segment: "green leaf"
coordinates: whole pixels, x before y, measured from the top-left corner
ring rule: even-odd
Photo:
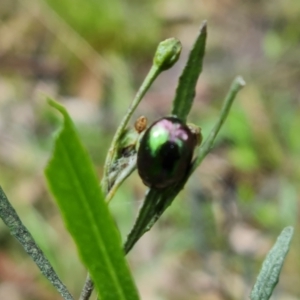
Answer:
[[[128,253],[143,234],[150,230],[152,227],[164,212],[171,204],[172,202],[184,186],[189,176],[185,176],[183,180],[177,184],[167,188],[161,190],[152,188],[147,190],[144,201],[134,225],[128,236],[126,241],[124,245],[124,249],[125,253]]]
[[[132,300],[139,298],[129,270],[127,266],[121,246],[121,241],[119,233],[111,216],[99,185],[99,181],[93,168],[90,158],[81,143],[78,137],[72,121],[69,116],[64,107],[54,101],[49,99],[49,103],[63,114],[64,120],[64,125],[56,140],[54,152],[45,170],[46,177],[50,188],[56,200],[62,214],[64,221],[76,244],[82,260],[89,271],[99,293],[99,299],[109,300],[128,299]]]
[[[257,278],[257,280],[253,288],[250,296],[251,300],[268,300],[271,296],[274,289],[279,280],[279,276],[286,256],[288,252],[294,229],[291,227],[286,227],[281,233],[272,249],[271,249],[263,263],[261,270]]]
[[[195,90],[198,78],[202,70],[203,59],[205,52],[205,45],[206,41],[207,31],[206,20],[201,25],[199,33],[192,50],[189,56],[188,61],[180,77],[178,87],[177,87],[175,99],[173,101],[172,115],[175,115],[186,123],[186,119],[191,109],[195,95]]]

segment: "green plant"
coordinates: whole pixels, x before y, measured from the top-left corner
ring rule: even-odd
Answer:
[[[165,41],[160,44],[154,58],[153,65],[118,128],[114,137],[105,162],[104,172],[100,187],[91,161],[77,134],[73,123],[64,107],[53,100],[48,99],[50,105],[59,111],[63,116],[63,126],[56,139],[55,147],[51,158],[45,170],[47,181],[61,211],[64,221],[76,244],[82,260],[89,272],[88,276],[81,295],[81,300],[88,300],[95,284],[100,299],[140,299],[123,255],[128,253],[143,234],[149,230],[171,204],[177,195],[184,187],[186,182],[212,148],[217,135],[227,117],[234,99],[239,90],[244,86],[244,81],[240,76],[235,79],[226,97],[218,120],[210,134],[199,148],[195,150],[195,157],[189,165],[185,175],[164,188],[151,188],[147,191],[137,219],[122,249],[120,236],[108,209],[107,203],[112,199],[115,192],[136,167],[138,141],[139,137],[133,131],[126,129],[128,122],[134,111],[153,82],[161,72],[173,66],[180,54],[181,46],[179,41],[173,38]],[[0,189],[0,216],[10,229],[12,234],[17,238],[45,275],[60,293],[64,299],[71,300],[73,297],[58,277],[48,261],[18,217],[8,200],[2,189]],[[199,76],[202,70],[206,39],[206,22],[202,26],[185,68],[180,78],[171,114],[177,116],[184,124],[191,109],[195,93],[195,87]],[[252,300],[269,298],[277,282],[283,262],[288,250],[293,231],[292,227],[285,229],[267,258],[251,295]]]

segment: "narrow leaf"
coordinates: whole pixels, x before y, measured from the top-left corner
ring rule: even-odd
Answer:
[[[220,114],[220,116],[217,122],[214,127],[211,131],[208,137],[198,150],[198,154],[195,160],[191,169],[191,172],[195,171],[195,170],[200,164],[212,148],[216,137],[219,131],[227,118],[232,105],[235,98],[237,94],[245,85],[246,84],[244,80],[241,76],[237,76],[234,80],[225,98]]]
[[[29,231],[22,222],[17,213],[9,201],[0,185],[0,217],[3,221],[8,227],[12,235],[17,239],[39,268],[44,276],[46,277],[62,296],[66,300],[73,300],[72,296],[67,289],[56,273],[52,266],[43,252],[36,243]]]
[[[121,246],[121,241],[119,233],[111,216],[99,185],[99,181],[93,168],[90,158],[81,143],[78,137],[72,121],[69,116],[64,107],[52,100],[49,100],[50,105],[62,113],[64,120],[63,127],[56,140],[54,152],[45,170],[46,177],[50,188],[56,200],[62,214],[64,221],[76,244],[80,255],[84,263],[89,271],[99,293],[99,299],[109,300],[128,299],[138,299],[138,295],[127,266]]]
[[[288,252],[294,229],[291,227],[286,227],[281,233],[272,249],[271,249],[263,263],[261,270],[257,278],[257,280],[253,288],[250,296],[251,300],[268,300],[271,296],[274,289],[279,280],[279,276],[286,256]]]
[[[189,56],[188,61],[180,77],[178,87],[177,87],[175,99],[173,101],[172,115],[175,115],[181,119],[185,122],[188,115],[191,109],[195,95],[195,90],[198,78],[202,70],[203,60],[205,52],[205,47],[207,31],[206,20],[201,25],[199,33],[192,50]]]
[[[181,182],[170,187],[166,188],[162,190],[152,189],[148,189],[145,196],[144,201],[134,225],[128,236],[126,241],[124,245],[124,249],[125,253],[128,253],[143,234],[150,230],[166,209],[167,209],[183,187],[189,177],[185,177]]]

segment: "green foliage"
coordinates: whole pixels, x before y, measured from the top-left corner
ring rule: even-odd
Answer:
[[[93,193],[87,193],[95,188],[95,176],[85,174],[85,164],[90,165],[88,157],[79,151],[79,157],[74,156],[77,167],[82,172],[81,176],[72,177],[68,189],[64,191],[64,186],[68,179],[69,157],[73,153],[77,153],[80,143],[72,128],[72,123],[65,110],[55,102],[51,102],[56,108],[62,112],[65,118],[65,128],[60,135],[57,141],[54,157],[47,168],[46,172],[52,191],[56,197],[64,215],[65,221],[78,246],[83,259],[91,273],[92,278],[101,280],[101,274],[94,273],[93,260],[97,258],[86,251],[85,245],[92,244],[93,239],[86,240],[88,228],[79,228],[75,230],[75,226],[71,223],[75,216],[81,213],[81,207],[86,206],[85,202],[94,197]],[[141,210],[124,246],[124,252],[128,253],[141,236],[153,226],[182,189],[192,173],[199,165],[209,152],[222,125],[227,117],[235,96],[245,83],[241,77],[237,77],[233,83],[225,99],[219,119],[208,138],[200,148],[198,154],[189,171],[182,180],[164,189],[148,189]],[[154,63],[116,132],[106,159],[104,170],[104,176],[102,184],[107,200],[110,200],[115,191],[124,179],[109,182],[109,177],[114,168],[116,160],[122,159],[117,155],[122,146],[122,136],[129,119],[144,95],[156,77],[167,68],[171,67],[178,59],[181,47],[177,40],[167,40],[166,47],[164,42],[160,44],[155,55]],[[181,76],[176,96],[174,100],[172,112],[185,121],[190,110],[195,96],[195,86],[201,70],[205,47],[206,33],[206,23],[203,23],[197,40]],[[94,224],[98,220],[94,217],[93,201],[88,207],[87,219],[82,222],[85,227],[88,223],[90,228],[94,228],[95,239],[97,240],[97,231],[102,231],[100,222],[96,228]],[[71,194],[74,179],[77,185],[84,181],[78,191],[75,192],[68,202],[67,194]],[[86,194],[79,202],[77,209],[73,210],[75,195],[80,195],[84,190]],[[98,211],[98,216],[105,205],[102,197],[102,207]],[[96,283],[100,292],[106,287],[101,289],[101,285]],[[66,156],[65,148],[69,150],[69,155]],[[100,244],[105,244],[105,239],[101,239]],[[58,171],[66,164],[63,171]],[[128,176],[134,167],[124,177]],[[77,142],[72,141],[68,135]],[[107,221],[106,228],[110,226]],[[73,144],[72,149],[68,146]],[[61,178],[57,175],[62,173]],[[70,175],[75,171],[71,170]],[[92,187],[89,186],[91,180]],[[72,162],[71,166],[76,164]],[[137,154],[133,153],[133,157]]]
[[[289,250],[290,243],[294,232],[293,227],[286,227],[281,233],[272,249],[271,249],[263,263],[262,268],[255,284],[251,293],[251,300],[266,300],[270,299],[273,291],[279,280],[279,276],[286,256]]]
[[[198,79],[201,72],[205,50],[206,37],[207,33],[206,22],[203,22],[193,48],[190,54],[188,61],[182,74],[179,80],[175,98],[173,102],[172,115],[175,115],[181,119],[185,122],[190,111],[192,106],[195,95],[195,90]]]
[[[107,270],[103,259],[98,269],[94,266],[96,258],[103,255],[99,246],[98,252],[93,253],[93,240],[98,241],[98,245],[111,248],[112,244],[107,233],[113,231],[113,227],[110,223],[108,213],[104,199],[97,185],[97,180],[93,172],[87,173],[87,170],[92,169],[89,159],[82,148],[73,128],[72,122],[64,108],[51,100],[52,105],[63,113],[65,120],[64,128],[57,140],[53,158],[45,171],[52,191],[56,197],[68,228],[76,242],[80,253],[91,274],[101,294],[107,289],[103,276],[107,277],[108,281],[113,281],[107,274]],[[242,78],[237,77],[233,83],[225,99],[219,119],[208,138],[200,148],[198,154],[189,171],[182,180],[164,189],[149,189],[146,194],[142,208],[124,246],[124,252],[128,253],[141,236],[153,226],[182,189],[192,173],[202,161],[209,152],[222,125],[227,117],[235,96],[245,83]],[[161,72],[170,67],[177,61],[181,48],[180,43],[174,38],[160,44],[154,58],[154,63],[116,132],[106,159],[104,170],[103,187],[108,202],[123,179],[110,182],[109,178],[116,162],[123,158],[116,155],[122,147],[122,136],[129,119],[153,81]],[[202,63],[204,55],[206,35],[206,23],[203,23],[197,40],[181,76],[176,96],[174,100],[172,112],[185,121],[190,110],[194,99],[196,82],[202,69]],[[78,222],[84,206],[86,210],[86,219],[82,218],[82,225]],[[101,210],[105,212],[105,222],[99,222],[96,216],[101,216]],[[94,208],[94,201],[99,197],[99,207]],[[87,234],[90,227],[93,231],[94,236]],[[129,175],[134,168],[134,165],[124,178]],[[78,170],[78,175],[73,169],[75,165]],[[133,151],[133,161],[136,154]],[[91,250],[85,245],[91,245]],[[116,277],[121,275],[117,272]],[[103,269],[101,275],[101,265]]]
[[[215,118],[215,113],[211,99],[218,99],[228,77],[244,68],[251,85],[243,94],[240,104],[231,111],[229,122],[219,141],[218,157],[229,162],[224,173],[215,172],[214,176],[224,181],[213,190],[230,189],[233,200],[237,200],[237,213],[249,224],[255,224],[256,229],[272,231],[292,223],[297,224],[299,168],[295,168],[299,161],[299,110],[294,99],[298,94],[298,52],[293,50],[290,45],[299,45],[299,31],[295,30],[299,21],[298,13],[300,6],[294,1],[289,0],[273,6],[265,5],[270,8],[271,19],[267,19],[257,7],[260,3],[244,4],[244,7],[255,7],[255,17],[246,18],[242,20],[237,17],[236,22],[245,22],[246,26],[255,20],[254,32],[245,38],[245,42],[237,45],[233,41],[240,41],[240,32],[232,35],[228,29],[216,26],[210,42],[207,60],[209,68],[204,81],[204,100],[201,105],[204,109],[200,113],[203,136],[207,136]],[[151,17],[154,1],[125,3],[119,0],[114,0],[108,4],[104,2],[76,0],[46,0],[47,4],[45,11],[47,20],[45,28],[60,19],[63,28],[73,29],[65,31],[83,37],[72,44],[72,39],[55,25],[50,31],[52,39],[64,42],[72,51],[78,46],[76,53],[85,65],[99,66],[91,53],[84,48],[90,45],[105,57],[100,61],[100,65],[108,59],[112,67],[108,67],[109,80],[101,73],[96,83],[100,88],[96,97],[105,99],[107,106],[101,102],[102,114],[110,116],[92,125],[88,122],[88,127],[101,128],[101,142],[85,127],[81,127],[82,141],[93,155],[93,160],[96,164],[104,159],[106,143],[110,137],[109,130],[115,126],[114,120],[119,120],[124,114],[126,103],[125,99],[130,99],[132,94],[131,83],[141,81],[140,72],[144,70],[143,62],[151,58],[143,55],[153,48],[153,37],[157,38],[157,19]],[[148,190],[135,224],[125,244],[125,252],[129,251],[143,234],[152,227],[172,202],[213,145],[217,133],[228,114],[228,110],[242,82],[237,80],[231,90],[229,99],[219,121],[210,136],[196,154],[196,158],[187,177],[175,186],[165,190]],[[128,158],[120,157],[119,165],[112,157],[109,171],[110,181],[114,189],[103,190],[100,206],[105,209],[103,198],[107,201],[114,196],[113,204],[119,213],[113,214],[124,236],[128,231],[123,226],[125,214],[129,225],[135,215],[136,202],[131,200],[133,192],[140,188],[138,180],[130,179],[115,198],[114,192],[135,167],[133,150],[130,170],[124,175],[115,165],[128,166]],[[201,30],[179,84],[174,102],[173,113],[186,120],[191,109],[197,80],[202,68],[206,35],[204,26]],[[46,36],[43,25],[34,36],[29,37],[24,33],[25,44],[25,56],[35,57],[36,53],[31,49],[40,49],[47,58],[53,50],[59,50],[58,56],[72,68],[69,74],[65,73],[61,82],[59,78],[54,78],[54,83],[63,86],[63,92],[74,95],[74,90],[65,89],[70,83],[80,90],[90,78],[86,72],[80,73],[76,65],[70,59],[70,53],[65,57],[60,48],[53,47],[48,30]],[[231,213],[227,207],[214,211],[207,210],[221,202],[212,200],[203,211],[203,205],[200,212],[194,211],[196,219],[203,218],[204,227],[198,224],[195,229],[200,241],[201,248],[211,259],[215,254],[213,239],[217,240],[215,231],[225,239],[223,217]],[[44,118],[35,110],[35,127],[29,129],[25,138],[23,130],[17,139],[29,142],[31,147],[27,149],[20,143],[23,155],[30,153],[32,157],[45,157],[49,152],[49,119],[53,114]],[[179,26],[176,14],[164,4],[160,15],[165,31],[173,31],[180,35],[184,27],[187,33],[191,31],[192,21]],[[7,180],[15,192],[20,194],[16,169],[26,169],[27,161],[20,155],[22,161],[16,161],[15,169],[4,159],[1,168],[5,185]],[[182,224],[178,224],[178,214],[174,213],[174,203],[171,211],[175,219],[162,224],[162,232],[171,225],[176,240],[177,232],[191,230],[187,220]],[[245,260],[244,270],[248,277],[253,275],[248,273],[250,257],[236,257],[237,253],[233,251],[220,262],[228,267],[228,272],[236,260]],[[23,220],[35,228],[37,234],[32,230],[33,235],[43,247],[43,237],[47,239],[47,232],[35,223],[27,222],[30,215]],[[70,268],[68,266],[63,273],[72,290],[77,291],[80,277],[68,276]],[[61,172],[67,170],[61,155],[59,170],[51,177],[61,184],[68,181],[59,181]],[[40,145],[34,143],[40,139],[46,139],[46,147],[39,153],[34,152]],[[69,249],[60,243],[61,260],[55,261],[54,266],[60,263]],[[43,205],[47,211],[49,203],[44,204],[45,197],[33,198],[34,204]],[[77,222],[83,220],[81,216],[74,218],[74,227],[67,222],[67,226],[77,234]],[[202,191],[198,183],[201,171],[195,177],[196,192]],[[19,88],[19,97],[31,99],[32,97]],[[116,55],[120,50],[124,55],[128,49],[131,55],[125,59]],[[125,145],[118,138],[114,146],[119,150]],[[217,19],[222,21],[222,9],[222,5],[218,9]],[[68,158],[77,159],[77,147]],[[53,9],[61,17],[52,21]],[[137,105],[152,82],[139,95]],[[68,208],[71,214],[75,202],[69,201]],[[2,149],[10,149],[4,137]],[[187,289],[190,281],[186,279],[186,284],[181,285],[181,289]],[[81,171],[86,171],[86,162],[82,161]],[[9,136],[13,136],[7,126],[3,126]],[[136,65],[130,64],[130,57],[134,57]],[[76,192],[72,191],[64,198],[68,199]],[[69,266],[71,260],[69,254],[65,264]],[[27,190],[35,191],[38,186],[34,185]],[[61,144],[69,140],[58,137]],[[79,183],[86,185],[90,179],[86,179]],[[53,256],[49,255],[51,261],[58,255],[57,251]],[[84,229],[90,236],[91,227]],[[292,272],[297,272],[296,264],[292,267]],[[128,126],[131,113],[124,124]],[[22,80],[26,83],[29,77],[25,76]],[[253,44],[253,37],[260,38]],[[13,124],[12,119],[8,116],[9,124]],[[188,210],[181,209],[181,211],[188,215]],[[120,250],[120,242],[117,236],[118,249]],[[112,246],[108,243],[103,242],[107,248]],[[133,211],[128,215],[129,205]],[[124,134],[124,125],[119,133]],[[223,252],[226,246],[222,245],[223,249],[217,249]],[[226,21],[218,23],[226,26]],[[113,90],[105,94],[107,88]],[[192,117],[197,116],[197,108]],[[98,181],[93,174],[93,182]],[[81,237],[81,242],[89,237]],[[205,272],[205,264],[200,272]],[[193,250],[190,244],[189,255]],[[60,237],[58,229],[55,236]],[[79,93],[78,97],[87,97]],[[251,45],[246,44],[251,38]],[[119,71],[122,64],[124,71]],[[81,79],[74,81],[74,76]],[[67,180],[72,173],[67,173]],[[238,276],[243,276],[240,269]],[[45,222],[50,220],[46,215]],[[15,174],[11,178],[8,173]],[[208,227],[207,218],[211,223]],[[191,238],[186,233],[185,238]],[[31,4],[35,11],[35,4]],[[89,162],[88,169],[92,169]],[[141,62],[140,55],[144,56]],[[183,204],[177,201],[176,205]],[[199,259],[194,257],[193,262]],[[52,123],[57,123],[55,118]],[[49,227],[54,225],[49,222]],[[167,298],[173,299],[174,295]],[[20,116],[16,113],[15,118]],[[262,64],[267,61],[267,65]]]
[[[191,174],[194,172],[212,148],[216,137],[221,127],[225,121],[229,113],[232,104],[238,92],[245,84],[244,80],[240,77],[237,77],[232,84],[228,93],[225,98],[223,106],[218,120],[208,137],[199,149],[196,157],[191,166],[189,171],[181,181],[171,186],[161,190],[152,188],[147,191],[143,204],[136,221],[129,235],[124,247],[126,253],[129,252],[139,238],[146,232],[152,228],[152,227],[164,212],[168,206],[170,206],[172,202],[178,194],[184,187]],[[191,72],[193,75],[193,68],[198,69],[197,65],[192,66],[191,62],[195,58],[190,55],[187,65],[191,66]],[[185,106],[180,102],[176,102],[174,99],[173,108],[177,109],[177,105],[184,108]],[[187,106],[190,106],[189,100]]]
[[[129,271],[124,258],[119,233],[110,214],[99,185],[98,180],[89,157],[82,145],[78,137],[73,124],[65,109],[60,105],[52,100],[48,102],[63,114],[64,120],[64,125],[56,140],[54,152],[52,157],[45,171],[48,182],[62,213],[65,223],[73,238],[78,248],[79,253],[90,273],[100,294],[100,299],[139,299]]]

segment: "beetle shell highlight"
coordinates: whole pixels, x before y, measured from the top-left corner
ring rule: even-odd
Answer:
[[[195,137],[187,125],[175,116],[170,117],[165,117],[153,123],[145,132],[141,139],[137,155],[137,164],[138,172],[145,185],[149,187],[158,189],[167,187],[181,180],[186,173],[190,165],[192,158],[194,149],[196,145],[195,141]]]

